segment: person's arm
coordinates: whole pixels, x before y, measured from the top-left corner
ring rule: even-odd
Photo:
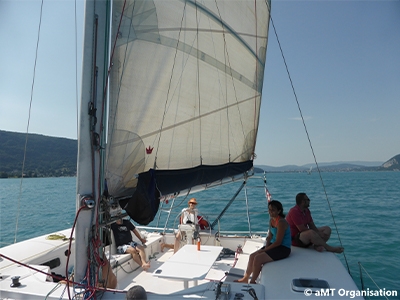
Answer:
[[[267,247],[271,244],[272,236],[273,238],[271,231],[272,230],[269,230],[268,235],[266,239],[266,247]]]
[[[311,229],[309,228],[303,224],[297,225],[296,223],[296,226],[300,232],[307,231],[305,230]]]
[[[316,226],[313,222],[312,222],[308,224],[310,229],[311,229],[317,233],[320,237],[324,239],[324,236]]]
[[[198,225],[199,221],[198,223],[198,210],[196,209],[194,209],[194,224],[197,225]]]
[[[142,244],[146,243],[146,239],[144,237],[143,239],[139,232],[133,224],[131,223],[133,228],[131,228],[132,231],[135,236],[136,234],[136,236]]]
[[[188,216],[189,212],[188,211],[189,209],[188,208],[184,208],[181,212],[180,219],[180,224],[186,224],[187,220],[189,219]]]
[[[294,224],[300,232],[307,231],[305,230],[311,229],[305,225],[308,225],[301,222],[303,222],[303,219],[300,212],[296,210],[297,211],[293,211],[292,216],[292,220]]]
[[[281,219],[278,223],[277,230],[276,238],[274,242],[265,248],[264,251],[277,247],[281,245],[284,237],[285,232],[289,225],[288,224],[285,220]]]
[[[311,229],[317,232],[319,232],[318,229],[313,222],[309,222],[311,223],[308,223],[309,229]]]
[[[147,240],[144,238],[142,238],[142,237],[139,232],[138,232],[136,228],[132,230],[133,232],[136,236],[141,242],[143,244],[145,244]]]
[[[308,222],[307,224],[309,229],[313,230],[314,231],[320,235],[322,237],[320,232],[316,226],[311,215],[311,213],[308,209]]]

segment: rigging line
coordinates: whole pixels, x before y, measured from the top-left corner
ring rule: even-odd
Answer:
[[[64,278],[56,275],[52,275],[51,273],[48,273],[37,268],[32,265],[18,261],[10,257],[0,253],[0,257],[1,257],[18,265],[42,274],[55,278],[61,280],[65,279]],[[75,282],[69,281],[69,283],[73,283],[77,285],[82,285],[82,284]],[[41,266],[43,266],[42,264]]]
[[[97,154],[99,157],[99,168],[101,168],[101,153],[102,149],[101,144],[101,135],[95,132],[95,128],[97,121],[96,111],[97,109],[96,101],[98,98],[97,90],[99,77],[98,72],[96,65],[98,51],[97,51],[99,23],[99,17],[95,15],[94,22],[94,31],[93,44],[94,54],[92,58],[93,60],[93,80],[92,84],[93,88],[93,93],[92,98],[90,104],[92,106],[89,110],[89,115],[91,119],[91,125],[89,129],[91,142],[90,145],[91,149],[92,183],[92,193],[93,197],[98,194],[98,199],[95,199],[96,203],[96,207],[91,211],[90,218],[91,216],[90,224],[94,224],[96,229],[98,228],[98,219],[99,201],[101,197],[101,191],[97,190],[96,194],[96,188],[101,189],[101,179],[99,175],[97,178],[97,186],[95,182],[96,180],[96,160]],[[91,253],[87,253],[89,267],[87,269],[89,274],[88,279],[89,285],[91,282],[90,277],[93,273],[90,265],[89,260]],[[91,230],[88,237],[91,242],[96,237]],[[104,101],[102,101],[102,109],[104,109]],[[100,133],[102,129],[102,125],[100,123]],[[102,111],[101,120],[103,119],[103,113]]]
[[[360,269],[360,278],[362,281],[362,274],[361,270],[362,270],[367,274],[370,279],[380,291],[381,289],[375,281],[364,267],[361,263],[362,262],[358,262]],[[389,298],[384,295],[384,296],[387,300]],[[362,290],[364,290],[364,286],[363,285]]]
[[[198,55],[196,60],[197,70],[197,85],[198,105],[198,111],[199,117],[201,114],[201,102],[200,81],[200,66],[199,57]],[[197,5],[197,0],[195,0],[196,23],[196,36],[197,50],[199,50],[199,30],[198,32],[200,20],[199,19]],[[199,158],[201,166],[203,164],[202,151],[202,134],[200,134],[199,137],[199,152],[200,156]],[[199,130],[201,133],[202,127],[202,120],[200,117],[199,122]]]
[[[252,152],[253,156],[253,160],[254,159],[256,158],[254,157],[257,138],[257,132],[259,120],[260,113],[258,112],[257,114],[257,101],[255,101],[254,104],[254,115],[253,126],[255,133],[255,135]],[[256,0],[254,1],[255,21],[255,32],[256,37],[257,37],[255,41],[256,45],[256,53],[258,49],[258,29],[257,22],[258,24],[257,11],[257,2]],[[257,99],[257,91],[260,90],[262,95],[262,89],[259,89],[258,84],[259,86],[259,79],[258,77],[260,76],[259,71],[259,66],[256,60],[255,65],[256,69],[255,80],[256,84],[255,95],[255,99]],[[260,98],[260,107],[261,105],[261,96]]]
[[[118,27],[111,52],[107,76],[106,84],[105,89],[102,96],[106,97],[108,88],[108,86],[111,70],[113,66],[113,61],[117,42],[120,37],[120,30],[125,11],[126,1],[127,0],[125,0],[122,9],[120,13],[120,18],[119,20]],[[120,94],[122,78],[124,74],[124,68],[122,68],[122,72],[120,78],[118,89],[118,95],[116,98],[117,103],[119,100],[119,94]],[[114,132],[115,118],[113,115],[113,123],[109,125],[109,127],[112,134]],[[125,51],[124,55],[123,66],[125,66],[127,51],[128,43],[126,43]],[[132,27],[132,17],[131,19],[130,17],[131,21],[128,33],[127,40],[129,39],[131,27]],[[132,15],[135,8],[135,4],[133,4],[132,9]],[[110,106],[108,110],[111,110]]]
[[[180,24],[180,28],[176,46],[175,51],[173,63],[170,77],[168,87],[168,89],[164,106],[164,111],[163,116],[161,122],[159,133],[160,131],[160,133],[158,137],[157,147],[154,160],[154,169],[156,169],[156,164],[159,147],[161,138],[161,133],[163,130],[164,123],[166,115],[167,110],[168,100],[170,93],[172,81],[176,63],[181,34],[182,32],[182,25],[184,21],[185,17],[186,9],[186,3],[185,1],[184,7],[182,11],[182,16]]]
[[[226,43],[225,26],[223,25],[222,18],[219,6],[218,5],[217,0],[215,0],[215,4],[218,12],[218,16],[221,21],[222,27],[221,33],[222,33],[224,44],[224,75],[225,82],[228,82],[227,73],[228,75],[228,70],[227,66],[228,60],[228,52]],[[230,149],[231,136],[229,132],[230,128],[229,124],[227,127],[228,135],[227,133],[228,138],[227,141],[229,153],[228,161],[231,162],[231,158]],[[223,100],[225,101],[225,106],[228,107],[228,86],[229,85],[225,84],[225,96]],[[227,123],[230,124],[229,111],[227,108],[226,111],[225,109],[226,115]],[[229,66],[230,71],[232,66]],[[221,135],[223,134],[222,130],[221,132],[220,131]],[[221,83],[219,79],[220,87]],[[219,78],[219,71],[218,74],[217,72]],[[222,139],[222,135],[220,138]]]
[[[338,229],[333,213],[328,196],[326,190],[325,185],[321,173],[316,157],[311,141],[305,122],[300,106],[296,92],[294,86],[284,54],[280,42],[272,17],[270,12],[271,22],[277,41],[286,70],[292,89],[294,96],[301,118],[307,137],[311,150],[318,172],[325,196],[331,215],[336,231],[339,241],[341,246],[343,246]],[[343,254],[349,274],[351,274],[348,262],[344,250]]]
[[[110,46],[108,42],[106,42],[110,40],[110,25],[111,23],[110,18],[112,9],[111,7],[111,1],[106,6],[106,16],[105,20],[107,25],[107,29],[105,31],[105,54],[103,59],[104,65],[103,76],[106,76],[103,80],[103,93],[101,101],[101,112],[99,128],[99,142],[98,146],[99,158],[99,173],[97,179],[98,180],[97,185],[98,189],[97,193],[98,197],[97,201],[98,205],[97,205],[95,210],[96,216],[96,229],[97,235],[94,236],[98,239],[99,219],[100,216],[98,212],[102,209],[100,205],[104,189],[104,184],[105,180],[104,176],[104,172],[101,171],[105,169],[105,158],[106,154],[105,151],[106,137],[105,118],[105,114],[107,103],[107,94],[109,78],[110,60],[107,61],[105,57],[109,58],[109,48]]]
[[[223,215],[224,215],[226,211],[230,206],[232,203],[236,198],[240,192],[246,184],[247,180],[247,178],[245,178],[238,190],[236,192],[231,199],[227,204],[225,207],[209,227],[214,228],[215,225],[219,224],[219,221]],[[219,229],[218,231],[220,231]]]
[[[78,85],[78,66],[77,41],[78,37],[77,32],[77,0],[74,1],[75,23],[75,77],[76,97],[76,133],[78,138],[79,118],[79,108],[78,110],[79,104]]]
[[[225,81],[225,93],[225,97],[221,97],[223,102],[224,100],[225,102],[225,106],[228,106],[228,85],[226,84],[228,81],[227,51],[226,42],[225,28],[222,24],[222,37],[224,41],[224,47],[223,51],[224,55],[224,70],[223,77],[225,78],[221,78]],[[227,129],[227,144],[230,145],[231,141],[231,135],[229,131],[231,127],[229,126],[230,122],[229,115],[229,111],[227,108],[225,111],[226,119],[228,124]],[[218,13],[218,17],[222,20],[221,12],[218,5],[217,0],[215,0],[215,6],[217,7]],[[220,77],[219,72],[218,73],[218,80],[220,85],[223,88]],[[231,162],[231,156],[229,146],[228,147],[229,152],[228,161]],[[220,139],[222,140],[222,136],[223,132],[221,130],[220,135]],[[223,117],[221,113],[221,115],[221,125],[222,123],[222,119]]]
[[[106,136],[106,131],[104,127],[104,122],[106,106],[109,77],[111,65],[111,60],[107,61],[104,61],[104,65],[108,69],[103,71],[105,76],[104,88],[101,103],[101,117],[100,126],[98,152],[99,150],[99,170],[104,170],[105,166],[105,150]],[[103,222],[102,215],[99,214],[102,209],[101,201],[102,199],[104,188],[104,173],[100,172],[97,178],[98,182],[97,183],[98,190],[97,192],[98,198],[96,202],[98,204],[92,214],[91,224],[93,224],[93,213],[95,216],[95,227],[92,232],[91,241],[99,243],[99,242],[102,237],[103,232],[100,232],[99,227],[99,222]],[[113,9],[110,7],[111,3],[106,6],[106,23],[109,29],[110,29],[110,11]],[[110,30],[108,30],[106,30],[106,41],[110,40]],[[103,250],[99,247],[95,248],[96,253],[94,254],[100,255],[96,252]],[[115,41],[112,55],[113,56],[117,38]],[[96,273],[96,279],[95,283],[97,283],[97,279],[98,273],[101,269]],[[93,258],[94,253],[90,252],[90,257]],[[119,31],[121,23],[122,15],[120,21],[118,28]],[[109,43],[105,42],[106,47],[109,47]],[[123,10],[125,8],[126,0],[124,2]],[[108,49],[104,52],[109,55]]]
[[[215,4],[218,12],[218,21],[220,21],[221,30],[223,38],[224,46],[224,68],[226,84],[225,85],[225,107],[228,108],[228,91],[227,93],[228,85],[228,79],[226,75],[227,73],[232,81],[232,85],[236,102],[236,104],[239,104],[236,89],[232,67],[230,62],[230,58],[228,49],[226,41],[226,30],[233,32],[227,24],[223,22],[221,14],[220,9],[216,0],[215,0]],[[229,116],[228,109],[226,109],[226,114],[228,126],[227,128],[228,132],[228,148],[230,151],[230,143],[231,141],[229,132],[230,126],[230,120]],[[241,124],[242,132],[243,136],[246,136],[243,130],[244,127],[239,106],[237,106],[238,114],[240,115],[239,119]],[[228,162],[231,162],[231,154],[229,150]],[[229,70],[226,68],[229,64]],[[256,60],[258,55],[255,54]]]
[[[104,122],[107,91],[108,89],[108,80],[112,66],[111,63],[113,57],[116,44],[118,38],[118,34],[115,38],[109,62],[104,62],[107,68],[104,72],[106,76],[104,86],[102,97],[101,106],[100,127],[100,131],[98,135],[98,143],[97,145],[100,158],[99,163],[99,170],[104,169],[104,147],[102,146],[105,141],[105,133]],[[94,229],[90,234],[90,239],[92,243],[96,244],[100,239],[102,233],[99,233],[99,210],[101,210],[100,202],[102,198],[102,194],[104,178],[101,175],[97,177],[97,185],[98,189],[97,193],[98,197],[95,202],[99,204],[95,207],[97,208],[92,211],[90,224],[92,224],[95,220]],[[88,260],[88,281],[91,282],[97,283],[98,275],[96,271],[93,272],[93,268]],[[96,253],[92,253],[95,251],[89,251],[88,256],[91,260],[96,255],[98,255],[97,251],[102,251],[98,248],[94,248]],[[125,8],[126,0],[124,2],[124,3],[120,19],[117,34],[121,25],[123,14]],[[96,18],[96,24],[95,45],[97,45],[97,34],[98,18]],[[93,165],[93,179],[94,177],[94,152],[92,152]],[[95,195],[94,190],[94,181],[92,188],[93,192],[93,195]],[[88,247],[88,249],[91,249],[91,243]],[[111,9],[108,5],[106,9]],[[92,151],[94,151],[92,142]],[[96,59],[94,59],[94,63],[96,63]],[[94,88],[94,92],[96,92],[96,88]],[[98,97],[97,96],[93,98],[95,99]],[[107,41],[108,33],[106,39]],[[106,24],[108,20],[107,18]],[[95,103],[94,99],[93,103]]]
[[[43,0],[41,2],[38,30],[36,47],[35,54],[32,83],[31,88],[30,101],[28,114],[28,118],[26,130],[26,135],[24,149],[24,153],[21,172],[21,177],[19,191],[17,210],[16,223],[15,228],[14,239],[14,243],[16,243],[17,238],[18,226],[19,222],[20,208],[22,192],[22,184],[24,175],[24,171],[26,158],[27,147],[28,141],[28,137],[30,121],[31,113],[33,98],[33,94],[35,83],[35,78],[37,62],[40,37],[42,19],[43,7]]]
[[[72,252],[71,251],[72,245],[73,235],[76,225],[80,213],[84,208],[82,205],[77,212],[75,216],[74,222],[72,227],[71,230],[70,235],[68,248],[68,252],[65,269],[66,275],[66,280],[67,284],[66,284],[68,287],[70,282],[69,277],[69,273],[68,275],[70,257]],[[69,299],[71,299],[69,290],[68,288],[68,293]]]

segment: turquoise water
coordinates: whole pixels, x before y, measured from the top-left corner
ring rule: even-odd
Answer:
[[[326,192],[326,196],[318,174],[292,173],[267,173],[267,185],[273,199],[281,201],[286,212],[294,205],[296,193],[305,191],[311,199],[310,207],[316,226],[329,225],[334,230],[329,243],[333,245],[342,244],[345,249],[345,255],[339,255],[344,265],[348,267],[357,285],[361,287],[358,261],[364,267],[372,279],[363,271],[364,286],[376,290],[375,282],[382,289],[400,291],[400,265],[398,257],[400,253],[400,220],[399,215],[400,193],[400,172],[353,172],[349,173],[321,173]],[[13,243],[17,227],[16,241],[20,241],[36,236],[71,227],[74,219],[75,203],[75,178],[31,178],[22,180],[18,179],[0,179],[0,215],[1,235],[0,242],[2,246]],[[213,222],[241,183],[234,183],[194,195],[199,202],[198,210],[211,221]],[[252,231],[266,231],[268,227],[268,218],[266,202],[262,179],[252,179],[247,190],[250,207]],[[220,220],[221,230],[248,230],[248,222],[242,211],[246,208],[243,190]],[[179,212],[186,205],[187,199],[173,203]],[[176,227],[176,214],[171,214],[169,226]],[[163,222],[168,215],[164,213],[160,217]],[[156,224],[157,217],[150,225]]]

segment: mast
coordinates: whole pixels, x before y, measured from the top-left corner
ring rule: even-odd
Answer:
[[[80,113],[80,121],[78,139],[77,191],[76,204],[77,219],[75,229],[75,281],[81,281],[85,276],[88,264],[88,248],[94,226],[99,220],[97,219],[103,184],[102,167],[102,159],[105,142],[103,131],[106,127],[100,123],[105,119],[101,114],[105,114],[104,95],[107,80],[109,27],[110,19],[109,15],[110,9],[110,4],[108,0],[88,0],[85,4],[85,11],[83,53],[81,102]]]

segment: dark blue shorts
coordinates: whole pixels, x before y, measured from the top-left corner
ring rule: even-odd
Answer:
[[[285,246],[281,245],[280,246],[270,249],[264,252],[268,255],[275,261],[280,260],[286,258],[290,255],[291,251],[291,249]]]

